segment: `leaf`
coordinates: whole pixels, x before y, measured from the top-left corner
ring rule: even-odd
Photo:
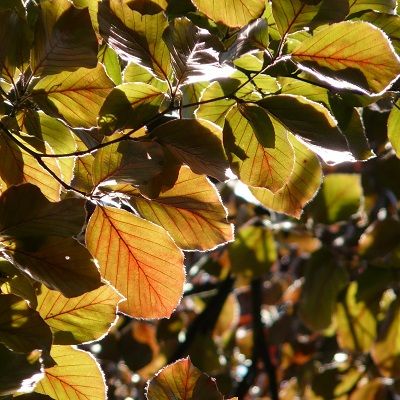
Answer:
[[[37,75],[52,74],[67,70],[72,71],[80,67],[91,68],[95,67],[97,62],[97,39],[95,34],[91,25],[88,9],[77,9],[67,0],[57,0],[56,4],[51,0],[45,0],[40,2],[40,12],[35,33],[34,47],[31,53],[31,67],[33,75]]]
[[[15,295],[11,294],[0,294],[0,342],[4,344],[13,351],[27,353],[37,349],[49,350],[52,343],[52,335],[50,330],[39,314],[39,313],[29,307],[26,301]]]
[[[112,90],[105,100],[99,112],[99,117],[98,124],[101,129],[102,133],[107,134],[113,133],[116,129],[122,129],[131,128],[136,129],[157,115],[161,104],[165,96],[159,89],[145,83],[128,83],[118,86]]]
[[[399,136],[400,128],[400,99],[394,105],[389,115],[387,124],[388,128],[388,138],[395,152],[397,157],[400,158],[400,134]]]
[[[225,173],[229,165],[225,152],[222,145],[222,133],[220,128],[214,124],[205,120],[197,119],[181,119],[168,122],[157,127],[151,132],[151,136],[166,147],[176,158],[190,167],[194,173],[210,175],[221,181],[226,179]]]
[[[115,180],[119,183],[144,184],[161,172],[163,161],[163,155],[161,146],[153,142],[143,142],[123,141],[117,143],[111,144],[97,151],[95,154],[92,173],[93,183],[97,186],[101,184],[105,184],[109,181]],[[118,133],[110,137],[111,141],[121,136]]]
[[[378,0],[380,1],[372,0],[349,0],[349,14],[353,14],[357,13],[361,11],[371,10],[383,12],[388,13],[395,13],[396,5],[396,0]]]
[[[282,1],[278,0],[272,0],[272,9],[273,15],[280,33],[283,37],[288,34],[298,31],[309,25],[313,19],[318,13],[320,5],[311,4],[311,1],[308,5],[306,1],[298,0],[286,0]]]
[[[124,210],[108,207],[98,206],[89,221],[86,233],[86,242],[89,250],[98,261],[102,275],[106,279],[113,284],[116,288],[127,300],[120,305],[121,311],[137,318],[156,318],[169,317],[181,298],[185,276],[183,266],[183,255],[166,232],[161,228]]]
[[[187,18],[177,18],[171,22],[164,32],[163,37],[171,54],[172,63],[178,84],[200,82],[204,80],[211,80],[226,75],[230,67],[221,65],[219,61],[219,53],[223,50],[223,46],[218,37],[211,34],[206,30],[200,28],[195,25]]]
[[[386,399],[391,395],[390,390],[383,380],[379,378],[376,378],[368,382],[355,389],[352,393],[350,400],[373,400]]]
[[[14,186],[3,192],[0,198],[0,236],[4,238],[8,238],[12,237],[20,239],[30,237],[47,236],[51,235],[63,237],[68,237],[78,234],[82,227],[85,221],[84,200],[73,198],[63,200],[59,202],[49,202],[36,185],[24,184],[24,185]]]
[[[227,213],[214,186],[206,177],[194,174],[188,167],[182,167],[175,185],[170,189],[161,193],[159,197],[151,201],[139,195],[139,192],[133,189],[130,193],[130,202],[142,217],[161,226],[168,231],[179,247],[185,250],[209,250],[233,239],[233,227],[227,221]]]
[[[288,140],[286,130],[276,122],[270,119],[267,113],[261,108],[255,105],[243,104],[232,108],[227,115],[224,130],[224,145],[230,159],[231,168],[243,183],[253,186],[267,188],[275,193],[283,187],[291,175],[294,161],[294,155],[292,146]]]
[[[293,147],[295,154],[295,162],[294,167],[289,179],[283,188],[275,194],[267,189],[255,188],[250,188],[251,193],[260,201],[263,206],[272,210],[292,216],[296,218],[300,218],[304,207],[316,194],[322,182],[322,169],[319,161],[315,154],[293,136],[288,134],[288,138]]]
[[[391,305],[387,312],[378,332],[378,337],[375,343],[372,347],[371,352],[372,359],[382,375],[394,379],[400,377],[400,351],[399,347],[400,341],[400,301],[398,297]]]
[[[119,0],[110,0],[99,3],[99,12],[98,16],[100,32],[110,46],[115,49],[120,56],[130,61],[133,61],[153,71],[160,79],[168,81],[171,69],[171,65],[170,56],[166,45],[162,38],[163,31],[167,27],[168,23],[165,16],[162,12],[151,15],[143,15],[138,12],[131,9],[126,2]]]
[[[104,285],[93,291],[87,292],[80,296],[72,298],[67,298],[55,291],[50,290],[42,285],[38,299],[37,311],[49,326],[54,336],[53,344],[58,345],[67,345],[80,344],[100,339],[105,336],[111,327],[115,322],[116,318],[117,306],[122,298],[110,285]]]
[[[193,4],[197,7],[197,9],[207,15],[211,19],[217,22],[221,22],[230,27],[242,27],[251,21],[261,16],[265,8],[265,4],[263,0],[225,0],[216,2],[215,0],[192,0]]]
[[[118,85],[122,84],[122,80],[121,65],[120,67],[118,56],[114,50],[110,47],[105,44],[103,44],[100,49],[98,55],[98,60],[104,67],[107,74],[112,80],[114,84]]]
[[[307,264],[305,275],[305,282],[303,287],[301,296],[299,314],[306,326],[313,330],[318,331],[328,328],[331,323],[332,316],[335,309],[338,293],[346,286],[348,279],[348,274],[344,267],[338,264],[333,255],[327,248],[322,248],[313,253]]]
[[[160,79],[146,68],[138,64],[133,62],[129,62],[123,72],[123,79],[124,83],[129,83],[142,82],[150,85],[158,89],[164,93],[168,91],[168,83],[164,80]]]
[[[157,373],[155,377],[148,382],[146,393],[147,400],[169,400],[173,399],[178,400],[192,399],[201,400],[223,400],[223,395],[219,392],[214,380],[196,368],[191,362],[189,358],[179,360],[172,364],[168,365]]]
[[[334,86],[345,87],[355,90],[360,90],[366,93],[380,93],[385,91],[397,77],[400,72],[400,62],[386,36],[378,29],[369,23],[360,21],[356,22],[347,21],[331,25],[320,30],[311,37],[302,42],[293,52],[291,57],[299,67],[320,79],[324,79]],[[375,52],[378,47],[380,52]]]
[[[47,142],[55,154],[74,153],[77,148],[76,143],[71,130],[60,121],[40,111],[38,112],[29,110],[25,110],[25,112],[19,115],[19,124],[21,129],[27,133],[38,138],[43,142]],[[56,159],[59,164],[63,181],[69,184],[71,182],[73,175],[73,170],[75,162],[74,157],[64,157]],[[46,146],[43,144],[38,150],[42,152],[46,152]]]
[[[257,226],[249,226],[239,230],[234,242],[230,245],[228,249],[232,272],[243,276],[250,279],[262,276],[263,274],[267,273],[272,264],[277,260],[277,249],[273,233],[268,229]]]
[[[294,134],[301,136],[307,142],[319,146],[334,150],[348,150],[348,146],[346,140],[337,125],[337,122],[327,109],[322,105],[312,101],[302,96],[288,95],[278,95],[274,96],[269,96],[257,103],[264,108],[284,125],[289,130]]]
[[[84,400],[93,400],[106,399],[106,392],[105,379],[98,363],[90,353],[67,346],[59,346],[53,345],[50,355],[57,364],[53,367],[45,369],[45,377],[36,385],[35,392],[47,395],[56,400],[65,400],[69,399]]]
[[[0,396],[5,396],[10,395],[18,391],[19,393],[30,392],[43,375],[41,372],[42,368],[40,361],[40,354],[19,354],[8,349],[4,346],[0,344],[0,358],[2,362],[0,364]]]
[[[92,191],[93,187],[92,171],[94,159],[94,157],[91,153],[84,156],[76,157],[74,175],[71,185],[75,188],[82,191],[89,193]],[[80,140],[76,140],[77,146],[77,151],[87,151],[88,147]]]
[[[334,173],[326,176],[323,183],[320,191],[308,209],[309,215],[313,217],[316,222],[327,224],[332,224],[341,221],[348,221],[355,214],[359,212],[363,201],[363,190],[361,184],[361,176],[357,174],[344,174]]]
[[[73,72],[62,72],[58,74],[46,76],[37,82],[33,89],[32,96],[34,100],[46,113],[56,117],[62,117],[70,126],[77,127],[90,128],[96,126],[98,114],[104,101],[113,88],[113,83],[106,74],[100,63],[93,69],[80,68]]]
[[[11,140],[0,132],[0,151],[2,156],[0,160],[0,182],[4,183],[5,188],[24,183],[29,183],[37,186],[49,200],[58,201],[60,197],[61,186],[38,162],[35,158],[17,145]],[[57,177],[61,175],[56,159],[46,159],[45,164]],[[25,139],[19,136],[17,140],[31,150],[35,152],[35,148],[30,145]],[[46,152],[52,153],[46,145]],[[33,140],[29,139],[30,143]]]
[[[181,86],[180,90],[182,94],[181,105],[181,112],[182,118],[190,119],[191,118],[195,118],[195,112],[198,106],[198,102],[199,102],[203,92],[209,85],[209,82],[205,81],[206,82],[199,82],[188,84]]]

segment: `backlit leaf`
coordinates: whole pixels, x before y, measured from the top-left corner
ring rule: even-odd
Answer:
[[[139,82],[141,83],[128,83],[120,85],[113,89],[104,102],[99,112],[99,119],[98,123],[104,134],[109,134],[118,129],[137,128],[152,118],[158,113],[160,105],[164,98],[164,94],[158,89],[148,84]]]
[[[347,21],[331,25],[318,31],[310,38],[302,42],[292,53],[292,59],[301,68],[323,79],[328,79],[329,83],[341,87],[345,86],[352,89],[361,90],[367,93],[379,93],[385,91],[397,77],[400,72],[400,62],[386,36],[377,28],[366,22],[355,22]]]
[[[347,221],[355,214],[360,211],[363,197],[363,191],[361,185],[361,176],[357,174],[328,174],[325,178],[320,191],[314,200],[310,205],[309,212],[316,222],[330,224],[341,221]]]
[[[139,195],[138,191],[132,190],[130,202],[141,216],[161,226],[168,231],[179,247],[186,250],[208,250],[233,239],[232,226],[226,222],[227,214],[221,202],[219,195],[216,189],[206,177],[194,174],[188,167],[182,167],[174,187],[160,194],[158,198],[150,201]]]
[[[57,364],[53,367],[45,369],[45,377],[36,385],[35,392],[47,395],[56,400],[68,400],[72,399],[81,400],[106,400],[106,389],[104,376],[97,362],[91,354],[82,350],[75,349],[69,346],[59,346],[53,345],[50,355]]]
[[[224,144],[230,159],[231,168],[245,184],[253,186],[267,188],[275,193],[283,187],[291,175],[294,161],[294,155],[292,146],[287,138],[287,132],[279,123],[270,119],[268,115],[262,108],[255,105],[246,104],[235,107],[230,110],[227,116],[224,128]]]
[[[129,62],[123,72],[123,79],[124,83],[129,83],[142,82],[150,85],[158,89],[164,93],[168,91],[168,85],[166,81],[158,78],[154,73],[150,71],[146,68],[141,65],[134,62]]]
[[[247,24],[252,20],[261,16],[265,8],[265,4],[263,0],[221,0],[217,2],[216,0],[192,0],[193,3],[197,8],[211,19],[217,22],[221,22],[230,27],[242,27]]]
[[[79,296],[88,291],[98,288],[101,284],[99,272],[90,254],[86,248],[74,239],[54,236],[49,236],[44,239],[33,237],[28,240],[12,242],[12,241],[3,243],[6,253],[12,257],[14,264],[37,280],[44,283],[49,288],[60,291],[64,296],[69,297]]]
[[[92,154],[88,154],[84,156],[77,157],[75,161],[74,176],[72,182],[72,186],[77,189],[89,193],[93,188],[92,170],[93,168],[94,157]],[[76,142],[78,151],[86,151],[89,149],[79,138]]]
[[[61,117],[69,124],[74,127],[79,127],[88,128],[96,126],[98,113],[104,101],[114,86],[114,84],[106,74],[102,65],[98,64],[96,68],[92,69],[80,68],[73,72],[62,72],[58,74],[45,76],[35,86],[32,95],[35,102],[47,113],[56,117]]]
[[[356,388],[351,395],[350,400],[374,400],[387,399],[391,395],[389,387],[383,380],[384,379],[376,378]]]
[[[163,157],[161,146],[156,143],[148,142],[123,141],[115,143],[101,149],[96,152],[92,170],[93,184],[98,185],[112,180],[133,184],[144,184],[161,172],[162,169]],[[110,137],[110,140],[120,137],[118,133]]]
[[[121,296],[109,285],[104,285],[95,290],[73,298],[67,298],[58,292],[50,290],[42,285],[38,299],[37,311],[49,326],[54,336],[53,344],[66,345],[81,344],[81,343],[98,340],[106,334],[115,321],[116,317],[117,305],[121,300]]]
[[[388,138],[398,158],[400,158],[400,107],[400,100],[398,100],[393,107],[390,113],[388,121]]]
[[[289,130],[293,133],[300,136],[308,142],[315,145],[335,150],[347,150],[347,142],[337,125],[337,122],[327,109],[322,105],[306,98],[302,96],[288,95],[278,95],[274,96],[269,96],[257,103],[263,107],[276,118]]]
[[[325,248],[322,248],[313,253],[307,265],[305,276],[305,283],[302,290],[302,294],[300,304],[300,316],[305,324],[311,329],[317,331],[325,329],[329,327],[336,304],[338,294],[346,284],[348,280],[347,272],[343,266],[337,264],[337,262],[330,251]]]
[[[122,84],[122,80],[121,65],[120,67],[118,56],[114,50],[105,44],[100,48],[98,55],[98,60],[104,67],[107,74],[112,80],[116,85]]]
[[[222,145],[222,133],[220,128],[216,125],[205,120],[197,119],[181,119],[171,121],[161,125],[154,129],[151,134],[157,141],[166,146],[169,151],[178,159],[189,166],[194,173],[210,175],[221,181],[226,179],[225,173],[229,165],[225,152]]]
[[[207,375],[203,373],[193,365],[190,359],[186,358],[177,361],[173,364],[168,365],[164,369],[160,370],[154,378],[148,382],[147,391],[146,395],[148,400],[169,400],[173,399],[178,400],[192,399],[201,400],[223,400],[223,395],[219,392],[214,380]]]
[[[34,157],[19,147],[12,140],[0,133],[0,150],[1,154],[0,163],[0,181],[4,181],[4,187],[8,187],[24,183],[30,183],[37,186],[49,200],[56,201],[60,199],[60,192],[61,188],[60,183],[55,180],[38,162]],[[45,162],[46,166],[57,175],[60,176],[61,174],[57,160],[49,158]],[[28,142],[19,136],[18,141],[35,152],[35,148],[28,143],[31,142],[38,143],[30,138]],[[46,150],[51,154],[51,150],[46,146]]]
[[[46,198],[36,186],[31,184],[23,184],[25,185],[15,186],[10,188],[3,193],[0,198],[0,236],[19,238],[45,236],[51,235],[63,237],[67,237],[75,235],[81,230],[85,220],[84,202],[82,200],[73,198],[63,200],[59,202],[50,202]]]
[[[11,294],[0,294],[0,342],[4,344],[9,348],[18,352],[28,353],[36,349],[40,349],[49,350],[52,342],[52,335],[49,328],[41,317],[38,312],[32,309],[28,306],[27,302],[18,296]]]
[[[165,43],[162,39],[163,32],[168,24],[166,17],[162,12],[152,15],[143,15],[138,12],[131,9],[126,2],[119,0],[110,0],[100,3],[98,16],[100,32],[110,46],[116,50],[118,54],[129,61],[133,61],[153,71],[160,79],[168,81],[171,69],[170,56],[168,49]]]
[[[289,179],[283,188],[275,194],[267,189],[255,188],[250,188],[253,195],[266,207],[272,210],[300,218],[304,207],[316,194],[322,182],[322,169],[319,161],[315,154],[293,136],[289,134],[288,138],[293,147],[295,154],[295,162],[294,167]]]
[[[31,55],[31,62],[32,74],[37,75],[47,73],[56,73],[67,70],[71,71],[81,67],[92,68],[96,66],[97,60],[97,39],[91,25],[88,9],[77,9],[67,0],[58,0],[55,2],[51,0],[45,0],[40,2],[40,13],[36,27],[34,46]]]
[[[98,206],[90,219],[86,233],[86,244],[93,255],[98,260],[103,277],[113,284],[117,289],[127,300],[120,305],[121,311],[137,318],[156,318],[169,317],[181,298],[185,276],[183,268],[183,254],[168,235],[165,230],[124,210],[108,207]]]
[[[394,13],[396,8],[396,0],[349,0],[349,14],[353,14],[362,11],[372,10],[377,11],[388,13]]]
[[[182,84],[187,83],[200,82],[206,79],[211,80],[227,74],[226,69],[219,62],[219,53],[223,50],[223,46],[219,39],[204,29],[199,28],[186,18],[178,18],[173,21],[165,31],[163,37],[169,49],[172,59],[172,63],[178,83]]]

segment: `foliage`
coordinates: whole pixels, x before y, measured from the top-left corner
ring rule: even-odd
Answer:
[[[389,399],[400,395],[399,194],[400,116],[399,83],[400,21],[396,1],[317,0],[1,0],[0,9],[0,399],[195,399],[262,398],[279,399]]]

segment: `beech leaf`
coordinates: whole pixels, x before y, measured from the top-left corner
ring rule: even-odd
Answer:
[[[169,317],[181,298],[185,276],[183,265],[183,255],[165,230],[124,210],[108,207],[98,206],[89,221],[86,233],[86,241],[88,248],[99,263],[102,276],[110,282],[127,300],[120,305],[120,311],[137,318],[156,318]]]

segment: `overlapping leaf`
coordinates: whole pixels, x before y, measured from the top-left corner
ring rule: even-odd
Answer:
[[[49,350],[52,342],[52,335],[49,328],[41,317],[38,312],[32,309],[28,306],[27,302],[18,296],[11,294],[0,294],[0,342],[4,344],[9,348],[18,352],[27,353],[37,349]]]
[[[174,364],[169,365],[163,369],[148,383],[146,396],[148,400],[171,400],[171,398],[178,400],[192,399],[203,400],[222,400],[223,396],[219,391],[214,380],[202,372],[194,366],[189,358],[177,360]]]
[[[121,296],[109,285],[104,285],[97,289],[76,297],[70,299],[55,291],[50,290],[43,286],[38,297],[37,311],[49,326],[54,336],[53,344],[64,345],[70,345],[79,344],[99,339],[106,334],[116,319],[117,304],[121,301]]]
[[[290,215],[299,218],[303,212],[303,208],[316,194],[322,182],[322,169],[319,161],[315,154],[293,136],[289,134],[288,138],[293,147],[295,154],[295,162],[294,167],[289,179],[283,188],[275,194],[267,189],[255,188],[250,188],[253,195],[266,207],[272,210]]]
[[[399,135],[400,129],[400,101],[397,101],[391,111],[389,116],[388,123],[388,138],[398,158],[400,158],[400,133]]]
[[[362,11],[373,10],[386,13],[394,13],[396,6],[396,1],[394,0],[349,0],[349,13],[352,14],[357,13]]]
[[[216,0],[192,0],[193,4],[202,12],[208,16],[208,17],[217,22],[221,22],[230,27],[242,27],[252,20],[261,16],[265,8],[265,4],[263,0],[222,0],[217,2]]]
[[[104,101],[114,86],[114,84],[106,74],[102,65],[98,64],[96,68],[92,69],[80,68],[73,72],[62,72],[58,74],[45,76],[35,86],[32,95],[35,102],[47,113],[57,117],[61,117],[69,124],[74,127],[80,127],[89,128],[95,126],[97,122],[97,116]]]
[[[258,102],[259,105],[263,107],[283,124],[289,130],[293,133],[300,136],[312,144],[334,150],[347,150],[348,146],[346,140],[338,127],[335,119],[325,107],[302,96],[288,95],[277,95],[275,96],[270,96]]]
[[[294,154],[292,146],[287,138],[287,131],[275,121],[271,120],[267,114],[262,108],[255,105],[242,105],[231,109],[227,116],[224,128],[224,144],[230,158],[231,168],[244,183],[253,186],[267,188],[275,193],[284,186],[292,172],[294,160]]]
[[[225,152],[222,145],[222,133],[220,128],[216,125],[205,120],[197,119],[181,119],[168,122],[157,127],[151,134],[157,141],[166,146],[169,151],[178,159],[183,163],[187,164],[195,173],[210,175],[222,181],[226,179],[225,173],[229,165]]]
[[[109,0],[100,3],[98,16],[100,33],[106,40],[109,45],[113,48],[122,56],[152,70],[161,80],[168,80],[171,69],[170,57],[167,46],[162,39],[163,31],[168,25],[166,17],[162,12],[152,15],[143,15],[138,12],[131,9],[127,3],[119,0]]]
[[[36,27],[34,47],[31,53],[31,68],[34,75],[53,73],[69,70],[74,70],[80,67],[92,68],[96,66],[97,60],[97,39],[91,25],[88,9],[77,9],[67,0],[58,0],[56,3],[50,0],[40,1],[40,13]]]
[[[101,400],[106,399],[106,389],[104,376],[98,364],[94,358],[90,353],[67,346],[59,346],[53,345],[51,352],[51,356],[57,364],[53,367],[45,369],[45,377],[36,385],[35,392],[47,395],[56,400],[76,399],[77,400]]]
[[[292,59],[303,69],[322,79],[323,75],[328,78],[330,83],[339,87],[346,87],[357,90],[361,90],[367,93],[379,93],[387,89],[400,73],[400,62],[386,36],[377,28],[366,22],[356,22],[346,21],[321,29],[310,38],[302,42],[292,53]]]
[[[137,128],[141,125],[149,120],[158,113],[160,105],[164,98],[164,94],[158,89],[148,84],[139,82],[141,83],[128,83],[120,85],[113,89],[104,102],[99,112],[99,119],[98,123],[104,134],[109,134],[118,129],[127,128]]]
[[[120,310],[130,315],[141,318],[156,318],[169,317],[179,301],[182,294],[184,280],[185,276],[183,268],[183,255],[165,230],[126,211],[114,208],[99,206],[91,217],[86,231],[86,242],[89,249],[100,265],[100,269],[104,278],[111,282],[127,300],[121,304]]]
[[[141,65],[134,62],[129,62],[123,72],[123,79],[124,83],[129,83],[142,82],[150,85],[164,92],[168,92],[168,83],[164,80],[159,79],[154,73]]]
[[[208,250],[233,239],[233,230],[231,225],[227,223],[227,216],[216,189],[206,177],[194,174],[188,167],[182,167],[174,187],[160,194],[158,198],[150,201],[139,195],[139,191],[131,190],[131,203],[141,216],[161,226],[169,232],[179,247],[186,250]]]

